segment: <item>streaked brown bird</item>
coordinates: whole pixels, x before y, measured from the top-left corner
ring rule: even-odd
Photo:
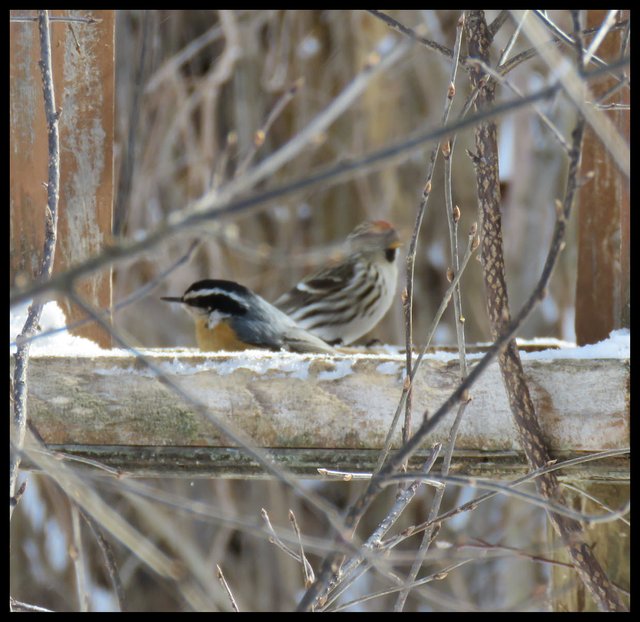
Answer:
[[[374,328],[388,311],[394,299],[397,283],[398,268],[397,263],[398,249],[401,245],[397,232],[391,224],[383,220],[361,222],[346,239],[347,257],[341,262],[324,268],[299,282],[295,287],[276,300],[275,305],[289,316],[300,326],[331,344],[350,344]]]

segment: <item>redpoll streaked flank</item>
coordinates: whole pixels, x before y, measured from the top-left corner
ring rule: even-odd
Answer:
[[[385,220],[364,222],[356,227],[346,240],[348,256],[342,262],[327,267],[304,279],[291,290],[276,300],[275,305],[287,314],[300,326],[331,344],[350,344],[375,327],[387,312],[394,299],[397,282],[397,251],[401,243],[395,228]]]
[[[193,283],[181,297],[163,297],[163,300],[182,303],[194,318],[196,327],[196,340],[201,351],[235,351],[259,348],[278,351],[335,353],[334,349],[319,338],[298,326],[293,320],[246,287],[232,281],[207,279]]]

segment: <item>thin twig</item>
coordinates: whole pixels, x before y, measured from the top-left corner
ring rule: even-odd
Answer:
[[[38,19],[41,56],[40,67],[42,73],[44,105],[48,134],[48,167],[47,204],[45,208],[45,239],[38,281],[45,282],[51,278],[55,254],[58,218],[59,177],[59,152],[58,113],[56,109],[52,69],[49,12],[41,9],[38,14]],[[15,498],[17,481],[20,464],[20,453],[23,448],[27,423],[27,374],[30,346],[28,342],[22,342],[16,347],[13,386],[13,400],[12,444],[14,448],[10,459],[10,519],[16,506],[11,501]],[[41,300],[34,300],[29,309],[20,338],[26,340],[36,333],[43,306]]]
[[[505,545],[500,545],[492,544],[480,538],[475,537],[469,542],[465,542],[455,545],[455,548],[460,550],[469,548],[474,549],[478,549],[484,552],[492,551],[507,552],[517,557],[523,558],[531,561],[548,565],[562,567],[572,569],[573,565],[570,563],[554,560],[550,558],[535,554],[526,552],[519,548]],[[499,556],[491,556],[494,558]]]
[[[239,612],[239,609],[234,597],[226,580],[220,566],[216,564],[217,573],[217,577],[227,594],[229,598],[232,608],[234,612]]]
[[[71,455],[58,451],[53,451],[47,448],[43,449],[36,447],[29,449],[29,453],[40,452],[53,457],[58,460],[72,463],[76,463],[92,467],[98,470],[103,474],[110,475],[118,479],[121,479],[128,475],[120,469],[114,468],[104,464],[96,460],[93,460],[85,456]],[[34,427],[28,424],[29,429],[39,443],[44,448],[45,444],[43,440],[39,435]]]
[[[584,65],[588,65],[591,59],[604,39],[615,23],[618,10],[609,10],[609,11],[591,42],[584,55],[583,61]]]
[[[52,610],[44,608],[39,606],[26,603],[17,600],[10,596],[10,612],[52,612]]]
[[[404,490],[398,495],[394,504],[385,517],[363,545],[364,548],[371,550],[378,550],[383,537],[397,521],[414,497],[421,484],[429,481],[423,479],[431,470],[441,450],[441,443],[436,443],[432,448],[430,454],[419,471],[424,476],[419,480],[415,480]],[[327,593],[333,592],[330,599],[324,594],[319,601],[323,603],[323,610],[328,607],[356,580],[369,568],[367,564],[357,576],[352,575],[355,571],[364,561],[364,555],[357,555],[342,566],[340,576],[328,586]]]
[[[271,534],[268,539],[270,543],[275,545],[288,555],[298,562],[302,563],[302,557],[292,549],[285,545],[275,531],[270,521],[268,513],[263,507],[260,513],[269,534]]]
[[[501,10],[494,20],[488,26],[490,33],[493,39],[496,34],[508,19],[510,15],[508,10]]]
[[[513,487],[491,480],[483,478],[452,475],[429,474],[429,478],[447,484],[451,484],[462,487],[469,486],[484,490],[488,490],[524,501],[558,515],[577,521],[593,524],[612,522],[626,515],[630,509],[630,502],[628,501],[620,508],[604,514],[590,514],[574,510],[566,505],[555,501],[541,494],[536,494],[514,489]],[[419,477],[419,473],[415,472],[390,474],[385,480],[384,485],[391,485],[395,482],[414,480]]]
[[[451,184],[451,171],[452,141],[447,141],[443,146],[443,155],[445,167],[445,204],[446,216],[449,227],[449,240],[454,276],[460,272],[457,231],[460,217],[460,210],[454,211]],[[467,368],[462,311],[462,303],[460,297],[460,283],[458,278],[453,288],[453,295],[457,341],[460,361],[460,378],[463,382],[467,374]],[[456,438],[464,412],[469,401],[469,398],[458,406],[458,412],[451,428],[445,449],[441,470],[442,475],[448,474]],[[406,580],[407,585],[411,585],[416,579],[432,542],[433,530],[426,530]],[[438,513],[444,496],[444,487],[436,490],[429,512],[429,518],[435,517]],[[455,92],[455,69],[458,64],[454,63],[452,77],[450,83],[447,107],[445,111],[445,122],[452,103]],[[410,591],[408,587],[399,592],[398,597],[394,606],[394,611],[399,612],[403,610]],[[459,54],[464,20],[464,13],[458,21],[454,57]],[[470,236],[467,255],[471,255],[473,244]]]
[[[357,480],[367,480],[372,477],[372,473],[352,472],[322,468],[318,468],[317,472],[324,477],[325,477],[346,482]]]
[[[431,151],[427,167],[427,173],[421,201],[418,208],[415,222],[406,260],[406,278],[405,289],[403,293],[403,306],[405,321],[406,378],[412,378],[412,361],[413,339],[412,331],[413,297],[413,286],[415,266],[415,259],[419,234],[426,209],[432,186],[432,179],[440,143],[438,142]],[[458,62],[460,51],[463,17],[461,16],[457,23],[456,39],[452,56],[452,69],[450,82],[443,108],[442,125],[446,127],[455,93],[455,82]],[[410,384],[407,388],[405,400],[405,415],[402,438],[405,443],[411,435],[412,424],[411,415],[412,389]]]
[[[304,578],[304,584],[306,589],[312,584],[315,579],[315,576],[312,568],[304,552],[304,548],[302,540],[301,533],[296,520],[295,515],[290,508],[288,516],[299,543],[300,553],[300,558],[302,563]]]
[[[269,113],[266,120],[259,129],[255,132],[252,147],[248,152],[236,170],[234,177],[239,177],[245,174],[249,166],[253,160],[258,150],[264,143],[266,135],[275,121],[304,85],[304,79],[300,78],[291,85],[279,99]]]
[[[522,63],[537,56],[539,46],[525,50],[514,57],[509,61],[495,68],[501,75],[505,75],[514,69]],[[544,46],[558,46],[562,44],[573,45],[573,40],[556,26],[542,13],[538,11],[534,11],[542,20],[556,32],[557,28],[557,36],[550,40],[545,41]],[[619,79],[621,79],[612,73],[612,68],[608,67],[606,63],[596,57],[592,57],[591,62],[604,70],[607,75],[611,75]],[[625,28],[629,22],[627,21],[617,23],[612,30]],[[583,35],[593,34],[598,29],[587,29],[582,31]]]
[[[376,598],[398,592],[399,590],[410,589],[422,586],[430,582],[446,578],[451,571],[475,560],[469,559],[456,562],[446,567],[419,580],[413,581],[398,587],[392,587],[372,593],[354,600],[350,601],[332,609],[332,611],[340,611],[357,604]]]
[[[383,448],[380,453],[374,472],[379,472],[388,456],[390,450],[393,437],[402,408],[412,382],[430,345],[433,336],[442,316],[452,297],[455,286],[457,285],[465,270],[473,253],[478,247],[478,240],[476,234],[477,226],[471,227],[467,248],[458,272],[447,289],[442,299],[438,309],[427,332],[425,343],[412,368],[412,374],[408,382],[405,379],[405,385],[393,418],[383,444]]]
[[[572,47],[579,43],[583,54],[586,53],[582,43],[582,35],[586,33],[579,29],[574,29],[573,37],[566,33],[552,21],[544,11],[538,10],[534,10],[534,13],[539,19],[557,38],[561,42]],[[607,65],[605,61],[593,54],[592,53],[590,61],[599,66],[603,67]]]
[[[405,582],[407,587],[399,592],[398,597],[394,606],[394,611],[399,612],[403,610],[411,588],[410,586],[414,583],[427,555],[430,546],[435,536],[435,524],[434,527],[426,529],[423,535],[422,541],[416,553],[410,570]],[[468,400],[459,405],[457,414],[450,430],[449,436],[446,443],[441,470],[442,477],[446,478],[448,474],[458,431]],[[444,486],[436,490],[429,512],[427,520],[435,518],[439,512],[445,490]]]
[[[450,242],[450,248],[454,277],[460,270],[460,261],[458,249],[457,230],[460,217],[460,210],[453,205],[452,179],[451,165],[455,143],[455,136],[445,144],[446,149],[442,149],[445,167],[445,197],[446,217],[448,225]],[[464,330],[460,288],[459,280],[453,289],[454,311],[456,331],[461,373],[461,381],[465,378],[467,373]],[[464,23],[464,12],[457,23],[456,42],[453,55],[460,53]],[[448,113],[452,105],[455,92],[455,87],[448,98],[449,102],[444,121],[448,119]],[[450,85],[455,85],[455,79],[456,75],[454,66]]]
[[[238,143],[238,136],[236,131],[232,130],[227,133],[224,144],[218,156],[211,178],[211,187],[217,187],[221,186],[227,175],[227,168],[231,155],[232,150],[236,148]]]
[[[159,85],[180,70],[180,67],[206,47],[219,39],[223,35],[223,30],[219,22],[217,23],[200,36],[192,40],[180,51],[172,56],[167,60],[152,74],[144,88],[145,94],[149,94],[156,90]]]
[[[10,507],[15,508],[24,494],[26,490],[27,484],[27,480],[24,480],[19,487],[14,496],[10,497]]]
[[[485,74],[500,84],[504,85],[519,97],[524,97],[522,91],[509,80],[507,80],[504,76],[487,65],[479,59],[473,59],[469,62],[481,68]],[[560,131],[555,125],[537,104],[533,104],[532,108],[543,123],[546,126],[565,152],[568,154],[570,150],[570,146]]]
[[[496,65],[501,66],[505,63],[510,54],[515,43],[521,31],[523,22],[528,16],[530,12],[529,10],[525,10],[522,17],[522,20],[518,22],[516,28],[510,37],[505,48],[501,52],[500,58]],[[495,36],[490,25],[489,27],[492,38]]]
[[[588,499],[598,506],[611,513],[615,513],[617,511],[612,508],[601,501],[592,495],[581,489],[567,482],[563,482],[562,485],[565,488],[571,490],[576,493]],[[623,523],[628,526],[630,526],[630,521],[623,516],[619,516],[618,519]]]
[[[102,552],[104,558],[106,570],[111,580],[116,598],[118,603],[118,607],[121,612],[126,610],[126,599],[124,590],[117,565],[113,548],[110,543],[105,537],[101,528],[95,520],[81,508],[78,509],[89,526]]]
[[[78,506],[70,499],[70,508],[73,540],[69,547],[69,553],[72,560],[75,571],[75,576],[76,594],[80,611],[87,612],[89,608],[84,549],[82,543]]]
[[[90,17],[73,16],[67,15],[69,16],[49,16],[49,22],[67,22],[76,23],[93,24],[101,22],[102,20],[89,16]],[[10,22],[34,22],[39,20],[39,16],[22,16],[10,15]]]
[[[401,533],[386,540],[382,543],[383,548],[394,547],[401,542],[435,524],[439,524],[452,517],[465,512],[474,510],[479,504],[492,498],[500,493],[496,492],[486,492],[468,502],[445,512],[432,520],[410,527]],[[543,474],[563,469],[580,464],[609,457],[624,455],[629,452],[629,448],[623,449],[610,450],[587,456],[582,456],[559,463],[555,461],[506,484],[510,488],[533,480]]]
[[[595,103],[594,106],[599,110],[618,110],[623,111],[630,110],[630,104],[613,103],[605,104],[601,104]]]
[[[454,55],[451,49],[423,36],[415,30],[401,23],[387,14],[377,10],[367,10],[370,14],[384,22],[388,26],[412,40],[417,42],[439,53],[447,59],[452,59]],[[464,61],[458,60],[460,64],[464,65]]]

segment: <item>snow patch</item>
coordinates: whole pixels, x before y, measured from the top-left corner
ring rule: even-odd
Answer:
[[[36,336],[30,343],[30,353],[51,356],[90,356],[105,352],[99,345],[88,339],[72,335],[66,330],[66,318],[62,310],[55,301],[45,303],[43,307],[39,323],[39,333],[46,333],[50,331],[56,331],[51,334],[43,337]],[[10,308],[10,353],[16,353],[16,339],[23,329],[31,302],[31,301]]]
[[[535,352],[521,353],[522,358],[530,360],[577,359],[619,359],[630,358],[630,329],[618,329],[611,332],[607,338],[595,344],[591,344],[580,347],[566,342],[559,342],[563,344],[559,349],[552,349]],[[548,343],[548,339],[542,341]]]
[[[337,361],[333,370],[329,371],[322,371],[318,373],[317,380],[336,380],[352,374],[353,373],[352,366],[352,361],[347,358],[347,359]]]
[[[394,361],[387,361],[382,363],[376,367],[376,372],[387,375],[395,375],[401,370],[401,366],[398,362]]]

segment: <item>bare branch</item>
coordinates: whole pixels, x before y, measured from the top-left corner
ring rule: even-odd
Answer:
[[[49,21],[53,22],[91,24],[99,23],[101,20],[94,17],[69,16],[49,16]],[[10,15],[10,22],[35,22],[39,20],[39,16],[15,15]]]
[[[234,612],[239,612],[239,609],[234,597],[226,580],[220,566],[216,565],[218,579],[226,592],[229,598],[232,608]]]
[[[40,10],[38,16],[41,58],[40,63],[43,85],[44,107],[48,132],[48,165],[47,204],[45,210],[45,239],[39,275],[38,279],[43,282],[49,281],[52,272],[55,253],[58,215],[59,181],[60,177],[59,164],[59,143],[58,122],[59,116],[56,108],[52,69],[49,15],[48,11]],[[42,302],[34,301],[29,309],[24,327],[19,337],[15,357],[15,368],[13,382],[13,403],[12,442],[13,448],[10,464],[10,480],[9,499],[14,499],[20,463],[20,453],[24,444],[27,421],[27,373],[29,361],[29,344],[27,339],[35,334],[42,310]],[[16,505],[10,502],[10,518]]]
[[[433,50],[439,53],[446,58],[450,59],[454,59],[454,54],[451,49],[427,38],[423,36],[415,30],[402,24],[390,16],[378,10],[366,10],[372,15],[381,20],[391,28],[428,48]],[[464,60],[457,59],[457,62],[464,66],[465,62]]]

